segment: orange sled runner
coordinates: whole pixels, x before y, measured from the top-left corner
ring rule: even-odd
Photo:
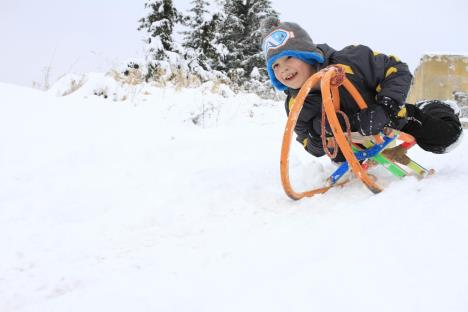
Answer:
[[[392,129],[385,129],[385,133],[370,137],[353,138],[351,133],[348,119],[344,113],[340,111],[340,101],[338,88],[343,87],[350,93],[358,105],[360,109],[366,109],[367,105],[357,90],[346,77],[344,66],[339,64],[330,66],[314,74],[305,82],[297,96],[290,111],[283,138],[280,165],[282,185],[287,195],[295,200],[323,193],[334,186],[341,185],[348,181],[341,179],[350,169],[358,179],[362,181],[372,193],[379,193],[383,189],[367,174],[367,169],[371,166],[378,164],[382,165],[395,176],[400,177],[406,176],[409,169],[419,177],[424,177],[434,172],[422,167],[406,155],[406,151],[415,144],[415,140],[411,135]],[[292,135],[305,99],[312,88],[320,82],[323,103],[322,114],[322,140],[325,151],[332,158],[337,154],[337,145],[346,159],[329,177],[325,186],[304,192],[295,192],[289,178],[289,166],[288,162]],[[333,137],[326,138],[324,124],[327,118],[333,134]],[[347,129],[345,134],[338,120],[337,113],[341,114],[346,121]],[[388,148],[389,144],[398,140],[403,142],[392,148]],[[327,147],[332,145],[335,154],[331,155]]]

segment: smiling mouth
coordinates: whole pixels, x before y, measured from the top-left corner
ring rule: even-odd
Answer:
[[[297,72],[295,73],[289,74],[283,78],[285,79],[283,80],[287,81],[292,79],[296,77],[297,76]]]

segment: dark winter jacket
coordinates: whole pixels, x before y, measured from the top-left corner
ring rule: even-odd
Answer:
[[[391,98],[399,105],[403,105],[410,87],[412,76],[407,65],[394,56],[389,56],[373,51],[368,47],[362,45],[346,47],[338,52],[324,43],[317,46],[324,54],[325,62],[319,65],[319,70],[331,64],[341,64],[346,66],[346,76],[358,90],[366,102],[369,108],[379,105],[376,100],[378,95]],[[297,121],[295,131],[297,135],[297,141],[303,144],[306,150],[315,156],[320,156],[324,155],[320,136],[321,132],[321,121],[322,99],[320,90],[318,88],[311,91],[306,99]],[[339,87],[341,109],[349,118],[360,110],[358,105],[344,87]],[[300,90],[294,89],[288,89],[285,107],[288,115],[295,97]],[[356,125],[352,125],[352,131],[357,131]]]

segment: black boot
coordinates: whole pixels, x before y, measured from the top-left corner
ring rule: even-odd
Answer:
[[[455,111],[456,107],[452,107],[449,103],[436,100],[419,102],[415,105],[407,104],[406,107],[407,114],[406,118],[408,122],[401,130],[414,136],[418,145],[423,149],[430,152],[440,154],[448,152],[457,145],[462,136],[463,130],[458,116],[459,110]]]

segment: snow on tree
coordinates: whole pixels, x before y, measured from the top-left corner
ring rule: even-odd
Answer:
[[[170,61],[174,59],[174,53],[178,53],[173,38],[173,33],[174,27],[180,18],[180,15],[174,6],[172,0],[147,0],[145,4],[146,16],[140,19],[138,30],[145,32],[145,38],[148,62],[148,69],[147,78],[153,75],[156,70],[163,66],[167,67],[167,63],[162,61]]]
[[[271,6],[271,0],[226,0],[223,9],[223,19],[219,31],[219,36],[218,40],[226,49],[227,53],[224,54],[225,71],[234,79],[244,81],[250,79],[254,70],[254,77],[260,68],[264,68],[264,59],[261,49],[260,21],[267,16],[278,16],[278,14]],[[261,76],[266,77],[266,71],[261,69]]]
[[[197,58],[197,62],[202,66],[204,70],[210,70],[217,62],[219,58],[216,47],[214,43],[215,36],[219,19],[219,14],[210,14],[208,9],[209,5],[209,2],[204,0],[194,0],[190,3],[194,6],[189,11],[190,14],[186,17],[185,25],[188,26],[191,30],[183,32],[184,36],[183,46],[186,48],[191,49],[191,54]]]

